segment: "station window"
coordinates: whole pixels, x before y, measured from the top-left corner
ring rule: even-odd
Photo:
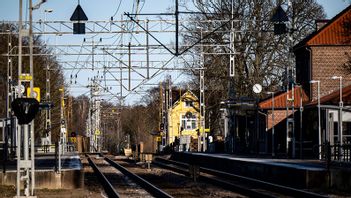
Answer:
[[[185,107],[192,107],[193,105],[193,101],[185,101]]]
[[[197,126],[196,121],[197,123],[196,115],[193,114],[191,117],[187,117],[184,115],[182,115],[182,125],[181,127],[186,130],[193,130],[197,128]]]

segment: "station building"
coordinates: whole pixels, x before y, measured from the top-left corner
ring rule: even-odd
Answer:
[[[349,144],[351,140],[351,41],[351,5],[330,20],[321,20],[316,22],[316,30],[292,48],[296,58],[296,83],[293,88],[286,92],[276,92],[274,98],[268,98],[258,104],[259,110],[267,113],[266,121],[267,141],[265,141],[266,147],[264,152],[272,152],[272,129],[275,128],[274,139],[274,148],[277,153],[287,153],[290,157],[293,153],[296,157],[317,157],[321,151],[318,146],[328,142],[332,145],[343,144]],[[320,110],[318,107],[318,101],[320,101]],[[317,113],[320,112],[320,120]],[[272,112],[274,106],[274,117]]]
[[[186,145],[186,147],[180,149],[187,149],[185,150],[196,149],[191,147],[196,147],[191,145],[192,139],[197,139],[199,130],[200,123],[199,100],[196,95],[192,92],[188,90],[184,94],[180,95],[179,99],[175,101],[171,108],[168,111],[169,120],[168,127],[168,141],[170,144],[176,142],[177,140],[177,144]]]

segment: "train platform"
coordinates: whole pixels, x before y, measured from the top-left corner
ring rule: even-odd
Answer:
[[[328,170],[325,162],[318,160],[283,159],[273,159],[256,157],[242,156],[227,154],[200,153],[182,152],[177,152],[171,155],[172,160],[180,161],[206,168],[214,169],[234,174],[253,178],[265,181],[302,189],[329,188],[337,187],[339,189],[350,189],[351,185],[351,168],[347,168],[333,167]]]
[[[42,153],[36,154],[35,159],[35,177],[36,187],[39,188],[58,189],[62,188],[69,189],[73,189],[80,188],[84,186],[84,172],[80,157],[77,152],[68,152],[63,154],[61,158],[61,172],[58,172],[58,167],[56,167],[56,161],[54,153]],[[16,181],[17,165],[17,160],[7,161],[5,168],[5,172],[3,166],[0,167],[0,185],[15,185]]]
[[[40,153],[35,155],[35,169],[38,170],[55,170],[55,166],[57,166],[58,165],[55,158],[55,154],[53,153]],[[61,169],[64,170],[78,170],[82,169],[82,165],[78,153],[74,152],[67,152],[61,156]],[[6,162],[6,169],[5,167],[6,172],[9,171],[16,171],[17,160],[15,159]],[[3,171],[4,166],[0,166],[0,170]]]

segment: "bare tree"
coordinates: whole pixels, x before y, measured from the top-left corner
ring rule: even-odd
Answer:
[[[252,85],[258,83],[263,85],[265,90],[276,90],[281,87],[285,77],[286,70],[288,65],[293,65],[293,59],[290,50],[295,44],[314,30],[315,19],[320,19],[325,17],[323,9],[315,0],[299,1],[293,1],[291,6],[287,12],[290,19],[290,31],[291,39],[289,39],[288,34],[277,36],[273,34],[273,25],[270,21],[274,10],[282,1],[266,0],[245,1],[235,0],[233,6],[231,1],[213,0],[193,0],[192,2],[199,14],[195,14],[190,17],[192,22],[184,24],[184,28],[191,30],[195,33],[183,34],[183,40],[189,42],[194,42],[200,38],[199,26],[203,30],[202,36],[206,38],[202,43],[206,46],[203,48],[205,53],[218,53],[215,55],[205,55],[205,84],[207,103],[207,107],[212,108],[211,125],[212,128],[218,128],[219,108],[220,101],[229,98],[229,88],[235,97],[263,97],[263,95],[256,96],[252,91]],[[234,19],[234,43],[236,55],[235,56],[235,78],[229,78],[228,70],[229,66],[229,53],[231,53],[231,49],[229,49],[229,33],[231,29],[231,22],[223,21],[223,19],[229,20]],[[194,48],[191,52],[199,58],[200,53],[199,48]],[[198,73],[194,70],[195,78],[195,87],[198,87]],[[222,26],[218,31],[210,34],[211,31]],[[211,20],[211,23],[205,23],[206,20]],[[183,9],[188,9],[185,5]]]
[[[41,99],[45,101],[46,86],[45,69],[48,64],[50,65],[51,81],[51,100],[54,105],[52,112],[52,124],[51,128],[53,141],[56,140],[59,133],[60,119],[60,95],[59,90],[64,84],[64,79],[62,69],[54,56],[34,56],[34,86],[41,88]],[[16,33],[18,30],[16,25],[12,24],[7,24],[1,23],[0,28],[1,32],[6,32],[13,33],[9,35],[5,34],[0,35],[0,54],[8,54],[7,48],[10,37],[12,46],[13,47],[18,45],[18,36]],[[35,133],[36,141],[37,143],[46,131],[44,129],[45,118],[44,110],[37,115],[35,122]],[[7,77],[7,56],[0,55],[0,85],[6,90],[5,87],[8,86]],[[34,36],[34,53],[43,54],[50,53],[52,49],[46,46],[42,41],[40,36]],[[13,76],[12,75],[13,82],[9,82],[17,86],[18,73],[17,71],[18,67],[17,56],[12,56],[12,62],[13,66],[12,70]],[[0,108],[0,117],[5,117],[6,99],[6,91],[3,90],[0,100],[1,105]],[[23,53],[28,53],[28,39],[24,38],[23,41]],[[29,65],[29,58],[23,58],[23,65]],[[10,53],[17,54],[17,48]],[[29,72],[28,66],[23,72]]]
[[[72,113],[72,129],[70,129],[80,135],[85,136],[86,130],[86,122],[88,117],[89,109],[89,99],[87,96],[83,95],[73,98],[73,102],[72,107],[74,110]]]
[[[350,45],[351,43],[351,16],[349,15],[347,15],[341,25],[341,30],[339,33],[342,40],[342,44],[345,45]],[[347,52],[345,52],[345,56],[347,57],[347,61],[342,65],[340,65],[343,70],[346,74],[351,74],[351,53]]]

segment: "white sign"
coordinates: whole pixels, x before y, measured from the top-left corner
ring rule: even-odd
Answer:
[[[20,85],[20,92],[23,94],[25,91],[25,87],[22,85]],[[16,88],[16,92],[18,92],[19,88],[19,86],[16,86],[15,90]]]
[[[262,86],[260,84],[257,84],[253,85],[253,91],[258,94],[259,93],[262,91]]]

